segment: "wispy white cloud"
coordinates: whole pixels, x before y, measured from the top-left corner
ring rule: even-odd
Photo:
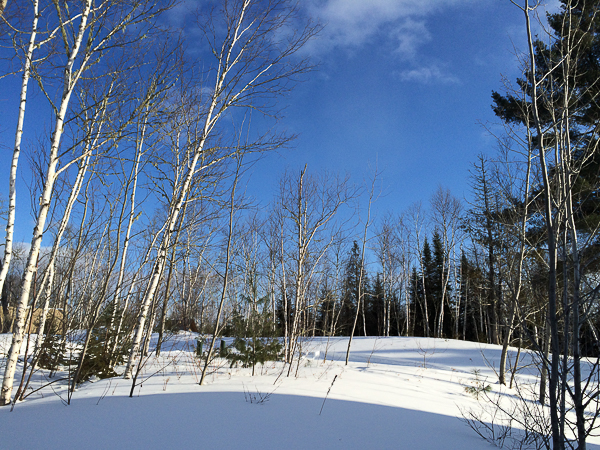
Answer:
[[[450,73],[443,70],[437,65],[433,64],[432,65],[424,66],[403,71],[398,74],[401,81],[410,82],[414,82],[426,84],[434,83],[455,84],[460,83],[459,79]]]
[[[432,62],[423,51],[423,46],[434,39],[428,28],[428,20],[431,15],[451,6],[473,4],[474,0],[302,0],[308,14],[323,23],[325,27],[320,36],[310,43],[307,51],[314,56],[323,56],[333,51],[358,49],[376,43],[389,49],[389,55],[400,60],[405,69],[399,73],[399,78],[404,81],[428,83],[455,83],[459,80],[446,70],[442,70],[439,64]]]
[[[407,58],[413,58],[417,53],[418,47],[432,39],[431,35],[427,29],[424,20],[415,20],[409,17],[404,22],[394,29],[392,36],[397,40],[397,52],[401,55]]]
[[[404,56],[412,56],[419,45],[431,38],[426,28],[424,18],[446,6],[463,3],[470,3],[474,0],[318,0],[304,0],[303,4],[309,14],[327,25],[321,35],[312,45],[312,50],[319,53],[330,51],[336,48],[349,48],[362,46],[370,41],[376,36],[383,33]]]

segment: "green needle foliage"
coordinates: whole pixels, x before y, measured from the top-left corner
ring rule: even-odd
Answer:
[[[477,368],[473,370],[474,378],[471,383],[471,386],[465,386],[464,388],[465,392],[474,396],[479,401],[480,396],[491,391],[491,385],[486,384],[486,380],[481,378],[480,372]]]
[[[254,377],[255,371],[255,366],[258,364],[264,365],[266,361],[276,361],[280,359],[282,355],[282,344],[277,336],[278,334],[271,317],[268,313],[263,313],[253,310],[247,319],[236,314],[232,320],[230,329],[234,332],[235,339],[232,345],[233,349],[227,353],[226,357],[230,362],[231,367],[238,364],[245,368],[252,367],[252,374]]]

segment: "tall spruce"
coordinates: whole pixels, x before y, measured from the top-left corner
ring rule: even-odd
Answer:
[[[435,329],[441,330],[442,335],[436,337],[443,337],[450,338],[453,334],[453,316],[450,301],[450,286],[443,287],[446,279],[447,262],[446,250],[439,232],[435,231],[432,238],[433,251],[432,260],[432,265],[429,272],[430,280],[429,280],[431,296],[431,300],[435,307],[435,316],[434,320],[442,324],[437,323]]]
[[[539,190],[532,192],[539,219],[539,230],[546,242],[540,249],[548,279],[546,336],[550,338],[550,348],[536,348],[548,377],[548,393],[552,449],[559,450],[572,446],[569,435],[573,431],[578,449],[585,450],[587,437],[595,427],[594,420],[585,414],[591,399],[600,396],[599,388],[583,380],[581,361],[582,325],[589,321],[598,299],[597,288],[590,288],[591,283],[597,287],[600,200],[598,194],[600,187],[598,137],[600,130],[600,85],[600,0],[562,0],[560,11],[547,17],[550,28],[546,42],[532,35],[532,20],[536,18],[537,1],[532,7],[527,0],[523,6],[513,2],[524,14],[528,45],[528,64],[522,78],[517,81],[520,90],[506,95],[492,93],[494,111],[504,122],[522,127],[527,143],[537,153],[536,166],[541,176]],[[598,377],[598,366],[594,366],[586,379]],[[544,401],[546,393],[540,388],[540,401]]]
[[[550,45],[540,39],[534,39],[533,46],[536,69],[535,78],[539,84],[536,90],[543,91],[546,98],[538,104],[540,126],[544,131],[546,141],[551,145],[561,137],[552,129],[561,113],[558,109],[565,105],[570,112],[568,123],[569,129],[569,142],[574,160],[579,163],[578,177],[574,180],[573,188],[576,224],[578,229],[594,233],[600,223],[600,155],[598,134],[600,130],[600,37],[600,0],[560,0],[561,6],[560,11],[547,17],[552,33],[552,39]],[[531,69],[516,81],[521,91],[502,95],[496,91],[492,91],[493,111],[503,121],[528,127],[533,134],[533,143],[539,142],[539,136],[531,116],[533,88]],[[568,70],[559,62],[564,59],[566,53],[570,54]],[[593,251],[598,251],[600,244],[600,236],[596,236]],[[541,215],[541,202],[537,202],[538,212]],[[532,192],[533,196],[539,195],[539,190]],[[596,270],[600,263],[594,263]]]
[[[356,309],[359,305],[359,283],[361,279],[361,269],[363,274],[362,279],[362,292],[366,292],[367,280],[366,273],[362,265],[362,258],[360,249],[357,241],[354,241],[347,260],[345,270],[340,318],[340,335],[349,335],[351,331],[353,321],[356,314]],[[359,314],[359,321],[357,325],[358,335],[364,330],[363,315]]]

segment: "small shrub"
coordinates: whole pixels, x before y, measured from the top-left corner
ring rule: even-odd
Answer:
[[[244,396],[247,403],[255,404],[259,404],[261,405],[269,401],[270,397],[273,393],[263,393],[256,389],[256,394],[253,393],[248,389],[244,386]]]
[[[254,375],[256,364],[263,364],[268,361],[276,361],[281,358],[282,350],[282,345],[273,326],[272,320],[270,315],[261,313],[254,311],[247,320],[236,314],[231,327],[234,333],[233,351],[228,351],[227,346],[223,350],[224,341],[221,341],[221,352],[225,350],[225,357],[230,361],[231,367],[240,363],[245,368],[252,367],[252,375]]]
[[[118,336],[116,334],[115,325],[112,320],[113,316],[118,317],[122,312],[121,308],[114,311],[114,306],[111,302],[102,312],[98,320],[96,325],[92,330],[89,342],[78,379],[78,384],[86,381],[95,376],[101,379],[114,377],[119,375],[115,370],[116,366],[123,364],[130,351],[130,343],[128,338],[129,332],[122,328]],[[73,370],[77,370],[74,366]]]
[[[63,342],[58,335],[51,334],[46,336],[40,348],[40,352],[37,363],[38,367],[50,370],[57,370],[59,366],[70,364],[65,355],[64,343]]]
[[[474,396],[478,401],[482,394],[487,393],[491,391],[491,385],[485,383],[486,380],[481,378],[480,370],[475,369],[471,372],[474,374],[474,378],[471,382],[471,386],[465,386],[464,388],[465,392]]]
[[[114,369],[114,367],[124,363],[129,353],[129,345],[123,344],[122,341],[118,343],[114,353],[111,353],[107,347],[108,340],[106,330],[102,328],[93,330],[89,345],[82,365],[79,377],[79,383],[83,382],[95,376],[101,379],[114,377],[119,375]]]

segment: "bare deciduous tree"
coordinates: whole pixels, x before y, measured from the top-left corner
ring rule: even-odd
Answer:
[[[133,3],[108,0],[100,7],[95,7],[91,0],[87,0],[75,7],[62,1],[54,2],[53,13],[47,12],[47,20],[54,21],[56,31],[60,36],[65,54],[57,57],[49,56],[46,63],[59,65],[62,74],[60,102],[56,103],[50,101],[54,116],[53,131],[47,156],[47,165],[42,184],[42,191],[34,229],[28,261],[23,275],[20,296],[17,309],[15,327],[5,369],[0,402],[5,405],[10,403],[16,365],[24,335],[28,304],[47,217],[51,205],[54,186],[58,176],[71,164],[78,160],[81,156],[68,162],[64,160],[66,155],[61,150],[62,139],[71,106],[71,99],[80,81],[89,70],[99,70],[107,53],[121,48],[142,38],[144,34],[144,24],[163,10],[162,6],[150,0]],[[53,93],[48,91],[42,71],[38,71],[36,81],[49,100],[54,97]],[[94,31],[101,27],[105,32],[99,33]],[[30,61],[31,54],[25,60]],[[58,169],[59,161],[63,165]]]
[[[174,187],[166,222],[167,226],[156,256],[152,273],[141,308],[124,377],[131,378],[139,349],[149,308],[153,301],[161,278],[172,238],[181,209],[187,200],[193,179],[200,173],[240,152],[239,148],[227,149],[223,152],[216,152],[221,147],[210,148],[209,143],[216,133],[222,118],[233,108],[252,108],[266,111],[270,103],[292,87],[294,79],[311,69],[308,61],[297,58],[296,53],[319,29],[309,23],[297,28],[293,22],[298,9],[291,3],[285,0],[278,0],[266,3],[254,0],[237,0],[232,2],[223,1],[219,8],[209,13],[207,21],[200,15],[199,26],[215,60],[213,70],[209,73],[213,77],[209,95],[198,111],[199,126],[196,139],[190,144],[189,159],[185,164],[186,171],[179,185]],[[272,136],[249,145],[246,150],[256,150],[281,146],[289,140],[281,136]],[[284,32],[291,26],[291,33]]]

